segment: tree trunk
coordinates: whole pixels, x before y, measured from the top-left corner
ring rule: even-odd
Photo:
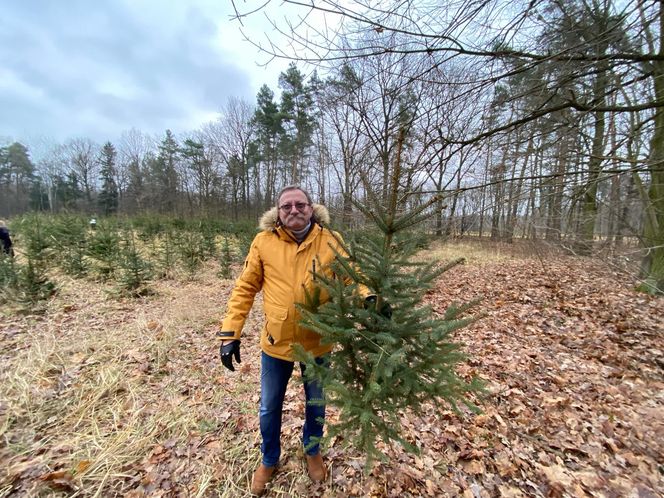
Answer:
[[[566,171],[566,163],[568,159],[569,144],[567,135],[564,130],[563,133],[558,136],[559,140],[558,152],[556,160],[554,174],[556,175],[551,182],[551,196],[548,205],[548,209],[545,236],[545,240],[560,242],[562,231],[562,208],[565,180],[564,174]]]
[[[454,227],[455,223],[455,219],[460,192],[461,178],[461,167],[460,165],[455,174],[457,179],[452,199],[452,203],[449,210],[448,220],[446,225],[445,232],[446,236],[454,235],[455,233]],[[441,213],[442,211],[442,203],[441,205]]]
[[[660,106],[655,109],[654,121],[655,125],[654,131],[651,141],[651,150],[648,162],[651,182],[648,192],[648,202],[645,212],[644,241],[647,251],[643,266],[644,274],[644,281],[641,285],[640,289],[653,294],[664,294],[664,108]],[[664,104],[664,63],[661,59],[653,63],[653,73],[655,97],[658,104]],[[659,57],[664,56],[664,12],[660,2],[659,22]]]
[[[493,210],[492,214],[491,235],[491,240],[500,240],[503,236],[503,228],[500,223],[503,214],[504,192],[504,185],[507,157],[510,144],[509,141],[504,147],[501,161],[494,173],[493,179],[496,183],[494,187]]]
[[[511,244],[513,241],[518,213],[518,209],[521,202],[521,194],[524,178],[529,160],[533,154],[534,148],[534,134],[529,138],[524,157],[522,166],[517,179],[515,178],[517,162],[515,157],[512,179],[510,183],[508,210],[508,214],[505,232],[505,240]],[[521,142],[517,135],[517,143]]]
[[[488,180],[488,173],[491,160],[491,147],[488,147],[485,165],[484,170],[483,185],[485,185],[481,190],[480,215],[478,234],[480,239],[483,235],[484,223],[486,203],[486,199],[488,191],[486,187]]]

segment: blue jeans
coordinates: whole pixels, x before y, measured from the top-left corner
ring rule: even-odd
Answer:
[[[262,463],[269,467],[277,465],[281,454],[280,440],[283,404],[288,382],[293,372],[294,362],[286,361],[272,357],[262,352],[261,359],[261,391],[259,417],[262,440],[261,449],[263,456]],[[316,441],[310,448],[309,444],[314,442],[313,438],[322,438],[325,413],[325,405],[310,405],[309,400],[320,400],[324,399],[322,387],[319,383],[304,381],[304,388],[306,401],[305,408],[305,421],[303,429],[303,444],[308,455],[316,455],[319,451],[319,445]],[[306,366],[300,362],[300,367],[303,377]],[[324,363],[324,357],[320,357],[315,360],[319,364]]]

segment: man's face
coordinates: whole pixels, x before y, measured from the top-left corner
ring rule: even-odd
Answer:
[[[310,205],[305,194],[299,190],[289,190],[282,194],[278,202],[279,210],[279,216],[284,226],[290,230],[297,231],[304,229],[308,225],[313,213],[313,209]]]

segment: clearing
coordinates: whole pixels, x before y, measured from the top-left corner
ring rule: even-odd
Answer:
[[[488,394],[481,402],[483,414],[459,416],[448,410],[441,417],[432,409],[403,415],[404,431],[423,449],[418,457],[391,447],[389,464],[375,464],[368,474],[363,471],[363,456],[343,447],[337,439],[324,453],[331,472],[327,482],[315,486],[308,480],[299,442],[303,410],[302,389],[294,378],[287,394],[282,437],[282,463],[267,496],[462,496],[470,498],[501,496],[647,497],[664,496],[664,299],[636,293],[621,273],[591,259],[519,253],[506,246],[454,244],[430,253],[444,260],[467,255],[468,263],[445,273],[427,299],[441,313],[451,301],[465,301],[481,295],[488,317],[455,334],[470,357],[460,370],[465,375],[478,375],[486,381]],[[211,262],[190,281],[155,281],[155,295],[133,300],[112,298],[99,283],[59,279],[62,289],[41,314],[21,314],[4,310],[0,332],[0,496],[248,496],[249,479],[260,458],[257,417],[259,361],[257,334],[261,325],[260,298],[246,325],[242,351],[243,366],[233,374],[221,369],[214,334],[233,282],[216,277],[217,266]]]

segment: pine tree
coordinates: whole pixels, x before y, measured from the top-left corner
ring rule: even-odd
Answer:
[[[304,76],[297,68],[295,64],[291,63],[286,71],[279,75],[279,85],[282,90],[280,108],[282,119],[283,134],[280,143],[281,155],[290,167],[289,178],[288,182],[292,184],[298,184],[305,175],[304,166],[307,155],[307,149],[311,146],[315,123],[313,116],[313,106],[312,89],[305,84]]]
[[[160,208],[160,212],[171,214],[175,212],[177,196],[178,178],[176,167],[179,155],[179,146],[174,136],[170,130],[166,130],[165,136],[159,146],[159,152],[156,163],[153,167],[152,174],[153,180],[158,188],[156,200]]]
[[[118,197],[119,197],[117,184],[115,180],[115,164],[116,152],[114,146],[108,141],[104,146],[101,153],[101,177],[102,185],[98,200],[98,204],[104,215],[108,216],[117,212],[118,204]]]
[[[35,167],[30,157],[29,149],[21,143],[15,142],[3,148],[0,152],[0,211],[11,213],[19,213],[26,210],[29,196],[30,187],[35,178]]]
[[[220,180],[219,176],[210,157],[205,144],[191,139],[186,139],[183,144],[180,153],[187,168],[188,175],[197,192],[198,205],[207,216],[210,212],[210,209]]]
[[[377,196],[369,191],[374,209],[355,204],[377,227],[377,233],[352,239],[344,248],[347,254],[338,254],[333,265],[335,277],[318,274],[316,278],[320,285],[301,308],[302,325],[319,333],[324,343],[336,345],[329,357],[329,367],[318,365],[312,356],[296,346],[296,356],[306,364],[306,376],[324,384],[328,405],[340,409],[339,422],[328,424],[327,439],[343,434],[343,441],[363,451],[367,457],[367,467],[376,458],[383,460],[387,457],[375,444],[379,439],[387,443],[398,442],[409,451],[417,451],[416,447],[402,436],[400,420],[406,410],[418,411],[423,404],[433,401],[440,410],[448,405],[457,410],[459,402],[475,409],[465,395],[481,388],[477,381],[467,382],[456,375],[454,366],[464,358],[460,345],[451,341],[450,333],[477,319],[463,314],[476,303],[449,306],[443,317],[437,317],[430,306],[423,303],[424,297],[437,277],[463,260],[454,261],[442,267],[412,261],[420,241],[407,230],[428,217],[427,208],[438,201],[437,197],[410,211],[398,209],[400,166],[399,152],[392,176],[391,190],[387,206],[381,206]],[[359,290],[366,287],[376,298],[366,301]],[[319,295],[328,292],[332,299],[320,306]]]
[[[255,138],[249,145],[249,155],[256,164],[255,172],[265,171],[260,183],[265,184],[265,193],[257,192],[258,201],[263,200],[264,207],[268,207],[274,195],[274,189],[277,182],[277,169],[279,161],[279,143],[284,134],[283,117],[278,105],[274,101],[274,93],[267,85],[263,85],[257,94],[256,109],[251,123],[255,130]],[[262,162],[263,168],[257,165]]]
[[[75,172],[69,171],[66,177],[57,176],[55,188],[56,190],[56,197],[59,198],[63,208],[67,210],[73,210],[77,209],[78,201],[83,198],[83,194],[78,177]]]

